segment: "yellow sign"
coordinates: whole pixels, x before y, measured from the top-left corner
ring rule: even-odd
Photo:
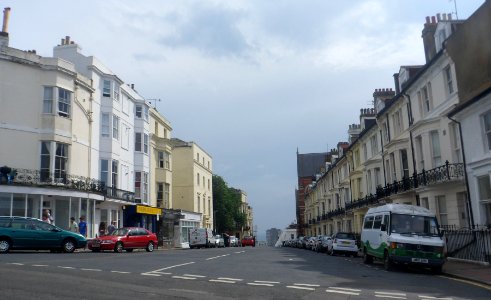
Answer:
[[[136,212],[142,214],[156,215],[160,215],[162,212],[163,211],[159,208],[155,208],[153,207],[143,206],[137,205],[136,208]]]

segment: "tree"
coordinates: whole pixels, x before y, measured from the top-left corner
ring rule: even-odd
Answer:
[[[215,214],[215,230],[218,232],[233,232],[241,228],[246,222],[246,216],[241,210],[241,197],[240,193],[237,189],[229,187],[222,177],[214,174],[212,179],[213,189],[213,203]]]

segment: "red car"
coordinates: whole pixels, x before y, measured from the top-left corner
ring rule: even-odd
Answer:
[[[151,253],[156,247],[157,249],[158,241],[156,235],[144,228],[132,227],[124,227],[115,230],[114,232],[109,235],[102,236],[94,239],[88,243],[88,248],[94,252],[98,252],[102,250],[111,250],[120,253],[124,250],[131,252],[135,249],[142,248]]]
[[[251,236],[244,236],[241,241],[243,247],[247,246],[251,246],[255,247],[255,238]]]

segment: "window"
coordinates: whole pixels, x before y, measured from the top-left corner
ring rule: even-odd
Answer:
[[[367,173],[366,177],[367,181],[367,194],[371,194],[373,193],[372,180],[371,170],[368,170]]]
[[[373,225],[374,221],[374,217],[372,216],[368,216],[367,218],[366,216],[363,227],[365,229],[371,229]]]
[[[377,215],[374,217],[373,228],[374,229],[379,229],[381,228],[382,220],[382,215]]]
[[[201,206],[200,208],[201,204],[201,199],[199,193],[197,197],[198,210],[196,211],[201,212]]]
[[[53,91],[54,87],[44,87],[43,107],[43,113],[47,113],[51,114],[52,112],[52,108],[54,99],[54,95]]]
[[[460,131],[458,125],[454,123],[452,123],[450,128],[451,136],[451,141],[453,157],[454,162],[459,163],[463,162],[462,154],[461,150],[461,146],[460,139],[461,141],[460,135]]]
[[[488,202],[491,201],[491,187],[489,174],[484,176],[481,176],[477,178],[478,187],[479,195],[479,200]]]
[[[420,171],[421,171],[425,168],[424,163],[423,149],[422,138],[423,137],[419,136],[415,138],[417,155],[418,161],[418,166]]]
[[[367,145],[365,142],[362,147],[363,153],[363,159],[365,162],[368,158],[367,153]]]
[[[439,217],[440,225],[448,225],[448,215],[446,203],[444,195],[440,195],[435,197],[436,205],[437,203]]]
[[[135,108],[135,116],[138,118],[142,118],[142,106],[140,105],[136,105]]]
[[[67,90],[60,88],[58,88],[58,115],[64,117],[70,117],[71,96],[71,92]]]
[[[109,137],[110,135],[110,118],[108,113],[102,113],[101,122],[101,133],[102,137]]]
[[[392,176],[391,180],[394,181],[398,180],[397,179],[396,168],[395,160],[395,156],[394,153],[390,153],[389,158],[390,156],[390,167],[392,172]]]
[[[136,132],[135,133],[135,151],[140,152],[142,151],[142,133]]]
[[[197,180],[197,184],[199,187],[200,183],[200,175],[201,174],[197,173],[197,178],[196,176]]]
[[[403,150],[400,150],[401,162],[401,166],[403,171],[402,174],[403,178],[409,178],[409,172],[408,161],[407,152],[404,148]]]
[[[199,153],[197,153],[197,159],[196,159],[199,163]]]
[[[491,112],[487,112],[483,117],[484,125],[484,129],[486,137],[487,143],[487,149],[490,150],[491,150]]]
[[[158,151],[159,163],[159,168],[171,169],[170,168],[169,153],[164,151],[160,151],[159,153]]]
[[[423,110],[422,111],[422,115],[426,115],[432,108],[431,99],[431,83],[429,83],[424,87],[422,88],[421,93],[421,97],[422,104],[421,106]]]
[[[148,121],[149,117],[149,109],[146,105],[144,108],[144,120],[147,121]]]
[[[444,70],[446,85],[447,90],[448,94],[453,94],[454,90],[452,76],[452,74],[450,66],[447,66]]]
[[[41,142],[41,175],[41,181],[46,181],[50,176],[50,148],[51,142]]]
[[[103,97],[110,97],[111,95],[111,81],[107,80],[104,80],[103,83]]]
[[[145,202],[149,201],[148,200],[148,177],[149,177],[147,172],[142,172],[143,177],[142,190],[142,200]]]
[[[441,165],[441,154],[439,136],[438,131],[431,131],[430,133],[432,152],[432,158],[433,168],[435,168]]]
[[[120,86],[116,84],[114,84],[114,89],[113,98],[115,101],[119,101],[120,94],[119,92]]]
[[[118,117],[115,115],[113,115],[113,139],[119,140],[119,117]]]
[[[157,185],[157,207],[166,208],[164,202],[164,183],[158,182]]]
[[[50,178],[55,178],[56,182],[63,183],[62,179],[66,178],[67,171],[68,167],[68,145],[66,144],[46,141],[42,141],[41,144],[41,180],[44,181],[50,180]],[[51,157],[51,153],[53,153],[55,157]],[[55,148],[51,148],[53,144]]]
[[[375,179],[375,187],[381,186],[380,179],[381,179],[381,175],[380,172],[381,174],[380,168],[375,168],[375,175],[374,173]]]
[[[170,184],[166,183],[164,185],[164,208],[170,208],[169,202],[170,200]]]
[[[208,179],[208,190],[210,190],[210,179]]]
[[[140,199],[142,198],[141,191],[141,190],[142,172],[135,172],[135,185],[134,183],[135,189],[135,198]]]
[[[118,186],[118,162],[117,160],[113,160],[112,163],[112,178],[111,183],[113,188],[117,188]]]
[[[66,177],[67,168],[68,156],[68,144],[56,143],[55,163],[55,167],[54,171],[55,179],[65,179]]]
[[[100,179],[107,187],[108,179],[108,160],[101,160],[100,163]]]
[[[378,145],[377,140],[377,136],[375,133],[370,139],[371,153],[372,157],[375,156],[378,152]]]
[[[144,149],[144,153],[148,154],[148,138],[149,138],[148,134],[144,134],[143,137],[144,138],[143,143]]]
[[[422,199],[421,197],[421,206],[425,208],[429,209],[429,204],[428,199],[427,197],[423,197]]]

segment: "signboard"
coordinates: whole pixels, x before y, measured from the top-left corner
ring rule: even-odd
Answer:
[[[162,209],[158,208],[151,207],[138,205],[136,207],[136,212],[142,214],[155,215],[159,215],[162,213]]]

